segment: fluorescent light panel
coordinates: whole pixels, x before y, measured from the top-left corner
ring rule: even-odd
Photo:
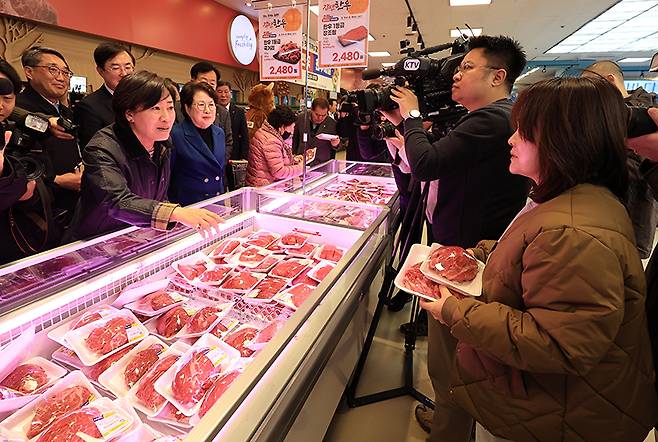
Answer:
[[[491,4],[491,0],[450,0],[450,6],[462,6],[481,5],[487,5]]]
[[[382,65],[384,67],[391,67],[395,65],[397,63],[391,62],[383,62]]]
[[[646,57],[628,57],[617,61],[619,62],[617,63],[640,63],[649,61],[652,58]]]
[[[388,51],[371,51],[373,52],[368,52],[368,55],[372,57],[387,57],[391,55]]]
[[[462,29],[461,31],[455,28],[450,30],[450,37],[453,38],[457,38],[459,37],[463,34],[461,33],[465,34],[470,37],[471,36],[478,36],[482,34],[483,29],[481,28],[471,28],[470,30],[467,28]]]
[[[623,0],[586,24],[578,30],[546,52],[550,54],[563,53],[625,52],[651,50],[658,47],[658,0]]]

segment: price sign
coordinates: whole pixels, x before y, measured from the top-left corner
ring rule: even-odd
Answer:
[[[259,35],[260,57],[260,81],[287,79],[301,79],[302,75],[301,61],[302,55],[301,45],[302,41],[302,7],[284,7],[263,10],[259,11]]]
[[[319,62],[319,67],[367,67],[367,55],[369,24],[369,0],[319,0],[318,24]]]

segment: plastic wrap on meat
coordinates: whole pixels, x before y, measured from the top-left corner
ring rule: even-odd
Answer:
[[[238,275],[228,278],[220,287],[224,289],[235,290],[247,290],[253,287],[258,282],[258,278],[254,276],[248,271],[241,271]]]
[[[197,351],[192,354],[189,360],[176,374],[172,383],[172,392],[175,399],[185,406],[191,406],[200,401],[208,389],[211,385],[210,378],[219,370],[212,363],[210,359],[201,351]]]
[[[86,440],[77,435],[81,433],[96,438],[103,438],[94,420],[101,416],[101,412],[92,406],[87,408],[72,412],[58,419],[47,432],[42,434],[37,442],[86,442]]]
[[[478,270],[477,260],[465,252],[464,248],[454,246],[448,247],[441,247],[432,252],[428,258],[430,268],[440,276],[454,282],[467,282],[472,280],[476,277]]]
[[[216,307],[209,306],[201,309],[191,318],[188,325],[188,329],[190,333],[199,333],[204,331],[208,329],[217,318],[219,314],[223,311]]]
[[[91,380],[98,381],[99,376],[124,356],[137,345],[133,344],[113,354],[93,365],[89,367],[83,367],[82,370],[85,375]]]
[[[321,251],[318,257],[323,260],[326,260],[334,262],[338,262],[342,258],[343,254],[342,250],[335,246],[329,245],[325,245]]]
[[[216,267],[216,268],[208,270],[202,274],[199,280],[205,283],[216,283],[220,282],[225,278],[227,274],[231,272],[231,267]]]
[[[265,273],[269,271],[274,265],[280,261],[280,258],[279,258],[275,256],[269,256],[263,260],[257,267],[251,269],[252,271]]]
[[[289,248],[288,253],[297,256],[310,257],[317,248],[317,244],[312,244],[314,243],[307,242],[307,243],[298,248],[290,249]]]
[[[229,320],[225,318],[216,325],[210,332],[212,334],[220,338],[221,339],[224,334],[229,330],[229,327],[225,324],[229,324]]]
[[[81,327],[97,320],[102,319],[101,313],[97,312],[90,312],[92,313],[87,313],[83,314],[81,318],[70,328],[72,329],[76,329],[81,328]]]
[[[130,319],[123,317],[117,317],[110,320],[104,325],[93,330],[85,340],[87,347],[93,352],[101,355],[106,354],[120,347],[128,342],[128,337],[126,331],[126,327],[132,324]]]
[[[194,264],[179,264],[178,267],[179,272],[183,274],[185,278],[191,281],[195,279],[207,270],[207,265],[203,262],[198,262]]]
[[[34,364],[23,364],[16,367],[0,384],[0,385],[24,394],[30,394],[47,384],[49,380],[47,374],[43,368]]]
[[[271,299],[280,291],[287,285],[286,280],[274,277],[267,277],[258,284],[254,290],[258,292],[256,298],[261,299]]]
[[[292,232],[285,235],[281,238],[281,243],[287,246],[295,247],[296,246],[301,247],[307,240],[307,236],[294,232]]]
[[[318,282],[308,276],[308,273],[313,269],[310,267],[308,267],[298,276],[292,281],[292,285],[302,284],[301,283],[313,286],[317,286]]]
[[[255,352],[245,346],[255,338],[259,331],[257,328],[251,327],[244,327],[230,334],[223,339],[225,343],[231,346],[239,351],[242,357],[249,357]]]
[[[440,296],[439,284],[426,277],[420,270],[421,263],[417,263],[406,270],[402,282],[405,287],[416,292],[438,299]]]
[[[300,307],[306,300],[310,295],[314,289],[314,287],[309,285],[303,284],[293,287],[289,292],[291,295],[291,301],[296,307]]]
[[[267,254],[262,251],[262,249],[258,249],[254,247],[250,247],[242,252],[238,255],[239,258],[239,262],[250,264],[259,263],[267,257]]]
[[[157,392],[154,388],[154,382],[158,379],[179,359],[179,355],[168,355],[163,358],[156,366],[143,377],[135,393],[136,397],[141,400],[143,404],[154,412],[158,410],[166,400],[166,399]]]
[[[159,310],[165,307],[177,303],[170,294],[163,290],[159,290],[146,296],[141,300],[141,304],[148,305],[155,311]]]
[[[124,379],[128,388],[132,388],[137,382],[158,360],[160,355],[164,349],[163,345],[155,343],[151,345],[147,348],[138,352],[126,366],[124,372]]]
[[[260,247],[264,248],[268,246],[274,242],[278,237],[269,232],[256,232],[249,236],[246,242],[247,245]]]
[[[31,439],[49,427],[55,420],[71,411],[78,410],[92,399],[92,394],[86,387],[78,385],[67,388],[47,398],[37,405],[34,416],[27,433],[27,437]]]
[[[212,253],[213,256],[223,256],[227,255],[231,253],[241,245],[240,241],[233,239],[228,239],[219,244],[219,245]]]
[[[329,273],[334,269],[334,266],[328,264],[323,266],[316,270],[314,276],[319,280],[324,280]]]
[[[0,386],[0,400],[12,399],[18,397],[22,396],[20,393],[12,390],[11,389]]]
[[[232,371],[220,377],[214,383],[205,397],[199,410],[199,416],[203,417],[207,412],[217,401],[239,375],[240,371]]]
[[[190,318],[186,311],[183,307],[179,306],[168,311],[158,318],[156,327],[157,331],[160,335],[168,338],[173,336],[181,330],[186,325]]]
[[[280,262],[273,268],[270,275],[288,279],[297,277],[307,266],[307,265],[294,260],[288,260]]]
[[[269,342],[273,338],[280,328],[282,328],[285,323],[284,321],[273,321],[268,325],[261,330],[252,342],[252,344],[263,344]]]

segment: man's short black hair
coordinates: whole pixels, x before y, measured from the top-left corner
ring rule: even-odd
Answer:
[[[112,106],[117,123],[127,124],[125,113],[127,111],[139,111],[150,108],[157,104],[165,93],[169,93],[174,101],[176,93],[175,87],[165,79],[151,72],[145,71],[140,71],[122,78],[118,84],[112,98]]]
[[[468,40],[468,51],[480,48],[484,50],[484,55],[489,61],[492,67],[504,69],[507,73],[506,82],[510,91],[514,83],[523,70],[526,64],[526,55],[521,45],[515,40],[506,36],[494,36],[480,35],[482,36],[473,37]]]
[[[0,73],[7,77],[12,84],[15,94],[21,93],[22,88],[22,83],[18,74],[11,64],[10,64],[4,59],[0,58]]]
[[[268,116],[268,122],[274,129],[278,129],[282,127],[288,126],[296,122],[296,116],[292,109],[288,106],[284,105],[278,105]]]
[[[201,74],[212,71],[215,72],[218,82],[221,78],[221,72],[210,63],[203,61],[195,64],[191,67],[190,72],[191,79],[196,79]]]
[[[130,51],[128,47],[122,44],[114,42],[104,42],[99,45],[94,51],[94,59],[96,64],[100,69],[104,69],[106,62],[110,59],[115,57],[121,53],[126,52],[130,57],[134,66],[135,62],[135,59],[133,55]]]
[[[21,57],[21,61],[23,68],[28,66],[33,67],[38,66],[41,61],[42,55],[47,54],[53,55],[61,59],[68,68],[69,66],[64,57],[60,52],[54,49],[46,47],[39,46],[35,46],[25,50]]]

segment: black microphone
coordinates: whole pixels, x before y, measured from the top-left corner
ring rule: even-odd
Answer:
[[[365,80],[372,80],[378,78],[382,75],[383,71],[380,69],[366,69],[362,71],[362,79]]]

